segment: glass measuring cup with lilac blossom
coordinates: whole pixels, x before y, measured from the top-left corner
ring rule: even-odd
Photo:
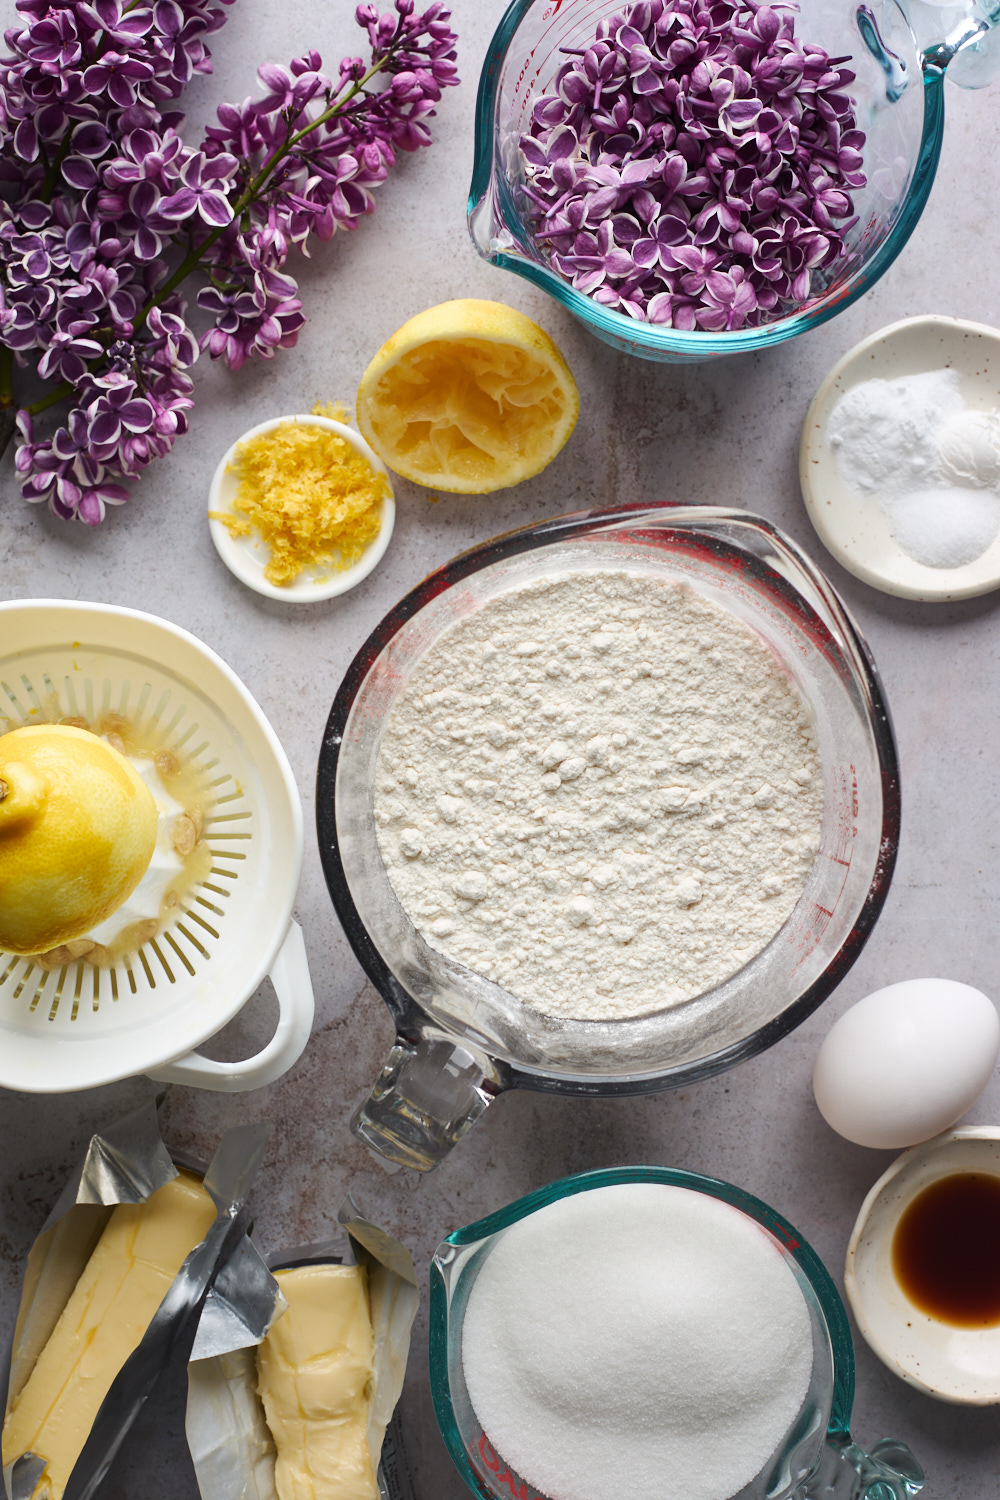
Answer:
[[[483,257],[542,286],[607,343],[641,357],[674,362],[767,347],[823,322],[864,292],[899,253],[927,199],[940,151],[945,70],[968,87],[990,82],[996,67],[993,21],[972,4],[933,8],[915,0],[905,14],[896,0],[806,0],[770,5],[754,0],[554,0],[514,0],[493,39],[480,82],[475,167],[469,202],[469,232]]]

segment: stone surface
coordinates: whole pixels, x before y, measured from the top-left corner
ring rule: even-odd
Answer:
[[[803,1230],[839,1282],[847,1240],[862,1198],[891,1157],[844,1143],[825,1126],[810,1097],[811,1062],[830,1024],[852,1001],[893,980],[935,974],[996,990],[994,951],[1000,884],[997,855],[997,595],[952,606],[910,604],[867,589],[825,556],[802,509],[797,480],[798,433],[810,396],[831,365],[860,338],[905,315],[936,312],[1000,324],[1000,292],[992,252],[1000,195],[994,164],[1000,145],[996,90],[970,95],[950,86],[942,166],[922,221],[902,255],[868,296],[817,331],[764,354],[682,369],[630,361],[593,340],[541,292],[477,259],[464,229],[477,77],[501,0],[455,0],[463,86],[444,97],[432,150],[403,159],[360,229],[319,248],[300,274],[309,322],[296,349],[233,374],[204,360],[197,368],[193,429],[96,533],[23,505],[5,459],[0,525],[0,595],[98,600],[148,609],[189,629],[223,655],[262,705],[291,757],[307,816],[306,862],[296,913],[305,930],[317,1000],[316,1030],[302,1061],[280,1082],[248,1096],[171,1089],[163,1114],[171,1143],[207,1155],[228,1123],[267,1119],[273,1135],[254,1197],[258,1233],[268,1246],[318,1239],[330,1230],[346,1187],[412,1250],[422,1274],[443,1235],[551,1180],[586,1168],[626,1162],[686,1166],[732,1180],[771,1203]],[[362,974],[335,920],[320,872],[311,811],[318,745],[331,698],[351,657],[384,612],[430,569],[494,533],[571,509],[660,498],[742,506],[776,521],[823,565],[855,614],[879,664],[896,722],[904,774],[904,829],[895,881],[881,921],[854,970],[816,1015],[767,1054],[705,1084],[641,1100],[599,1101],[513,1093],[502,1097],[436,1174],[387,1176],[348,1133],[348,1121],[392,1041],[388,1014]],[[323,605],[292,607],[251,595],[222,567],[209,541],[204,514],[212,468],[233,439],[257,421],[333,398],[351,402],[363,367],[384,338],[415,311],[453,296],[504,298],[538,319],[559,342],[581,385],[582,417],[568,447],[544,474],[515,490],[484,498],[440,498],[400,481],[397,530],[383,565],[353,593]],[[134,1080],[67,1097],[0,1093],[0,1295],[4,1330],[11,1332],[24,1255],[91,1131],[149,1095],[148,1081]],[[863,1445],[890,1434],[908,1441],[928,1470],[927,1500],[994,1496],[1000,1444],[997,1413],[940,1406],[896,1381],[859,1340],[854,1432]],[[186,100],[193,133],[219,102],[251,93],[256,63],[319,48],[327,59],[358,50],[348,2],[239,0],[214,44],[217,76],[194,81]],[[138,1421],[101,1493],[116,1500],[156,1487],[163,1500],[193,1500],[197,1491],[183,1440],[183,1382],[178,1372]],[[438,1437],[426,1376],[426,1314],[421,1313],[402,1405],[418,1500],[459,1500],[466,1493]],[[217,1057],[243,1056],[269,1035],[274,1002],[261,994],[210,1048]],[[988,1122],[1000,1114],[1000,1084],[995,1078],[968,1118]]]

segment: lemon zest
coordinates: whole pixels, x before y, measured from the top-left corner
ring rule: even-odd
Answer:
[[[311,414],[315,416],[321,416],[340,423],[350,425],[351,421],[351,415],[346,405],[339,401],[317,401],[311,409]]]
[[[337,572],[353,566],[380,531],[382,500],[391,493],[387,480],[342,437],[327,430],[290,421],[237,446],[231,468],[240,482],[229,512],[210,512],[211,517],[223,522],[233,536],[258,535],[271,551],[264,576],[278,587],[293,583],[304,569],[315,567]],[[324,409],[314,408],[317,415],[333,415],[332,402]]]

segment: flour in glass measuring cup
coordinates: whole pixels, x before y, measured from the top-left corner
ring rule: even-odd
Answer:
[[[729,1500],[757,1475],[784,1441],[808,1391],[813,1357],[810,1314],[794,1275],[767,1233],[744,1213],[708,1195],[665,1183],[610,1185],[557,1200],[507,1228],[491,1249],[469,1294],[461,1335],[463,1372],[475,1414],[503,1463],[552,1500]]]
[[[452,627],[418,662],[382,736],[375,780],[374,812],[380,853],[399,900],[425,940],[546,1014],[602,1021],[646,1014],[703,993],[735,973],[766,946],[791,914],[816,856],[822,812],[821,778],[811,717],[784,667],[746,623],[688,586],[641,573],[576,571],[536,581],[498,596]]]

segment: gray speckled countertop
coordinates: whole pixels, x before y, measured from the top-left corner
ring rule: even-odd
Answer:
[[[949,606],[908,603],[869,590],[823,554],[799,500],[798,434],[810,396],[833,363],[860,338],[901,317],[933,311],[1000,325],[1000,288],[994,251],[1000,201],[998,92],[946,91],[949,116],[941,166],[924,218],[901,257],[869,295],[818,331],[764,354],[682,369],[626,360],[592,339],[542,293],[478,260],[464,230],[476,81],[501,0],[454,0],[463,85],[443,98],[433,149],[403,158],[356,234],[338,236],[299,268],[309,322],[296,349],[235,374],[201,360],[192,430],[99,531],[62,523],[22,502],[5,459],[0,510],[0,592],[4,598],[66,597],[118,603],[157,612],[193,632],[225,657],[263,707],[290,755],[307,816],[306,861],[295,912],[305,932],[318,1004],[314,1034],[301,1061],[276,1085],[237,1097],[173,1088],[163,1111],[170,1141],[206,1153],[229,1123],[264,1118],[273,1132],[254,1198],[258,1230],[268,1245],[318,1239],[330,1229],[345,1187],[410,1248],[422,1273],[444,1234],[553,1179],[582,1169],[625,1162],[679,1165],[730,1179],[772,1204],[803,1231],[838,1279],[859,1202],[892,1157],[846,1144],[826,1127],[813,1105],[809,1079],[816,1049],[834,1019],[863,994],[894,980],[936,973],[977,985],[997,999],[998,861],[998,595]],[[311,824],[318,741],[334,692],[354,652],[384,612],[430,569],[495,532],[571,509],[661,497],[742,506],[774,520],[819,560],[855,614],[878,662],[894,716],[902,760],[904,816],[899,862],[885,911],[858,964],[817,1014],[768,1053],[715,1080],[653,1098],[607,1101],[504,1094],[435,1175],[386,1175],[348,1133],[347,1123],[392,1040],[388,1015],[351,954],[327,899]],[[204,514],[209,476],[229,442],[257,421],[333,398],[351,402],[362,370],[380,342],[417,309],[464,295],[503,298],[537,318],[560,344],[581,386],[581,419],[569,445],[545,473],[519,488],[484,498],[441,498],[400,481],[396,533],[382,566],[352,594],[299,609],[251,595],[221,565],[209,541]],[[0,1292],[4,1330],[11,1330],[25,1253],[90,1131],[147,1097],[150,1083],[137,1079],[67,1097],[0,1093]],[[927,1468],[926,1500],[993,1500],[1000,1457],[1000,1412],[940,1406],[894,1379],[859,1340],[854,1432],[865,1446],[887,1434],[907,1440]],[[206,122],[216,102],[251,93],[256,64],[318,47],[328,61],[357,49],[348,0],[238,0],[214,45],[216,77],[196,79],[185,98],[192,127]],[[197,1490],[183,1440],[182,1380],[174,1376],[139,1420],[102,1492],[110,1500],[155,1490],[165,1500],[192,1500]],[[418,1500],[460,1500],[466,1493],[438,1437],[426,1380],[426,1315],[420,1313],[402,1408]],[[261,993],[208,1049],[221,1058],[244,1056],[273,1025],[273,1000]],[[995,1078],[968,1118],[986,1122],[1000,1118],[1000,1082]]]

